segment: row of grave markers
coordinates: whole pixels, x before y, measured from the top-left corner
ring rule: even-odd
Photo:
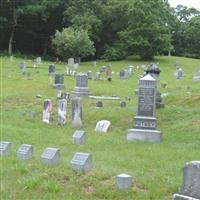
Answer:
[[[174,200],[198,200],[200,197],[200,161],[193,161],[186,164],[183,170],[183,182],[178,194],[174,194]],[[82,172],[86,173],[92,170],[92,156],[90,153],[76,152],[70,162],[71,170],[78,172]],[[60,159],[60,150],[57,148],[53,148],[49,147],[44,150],[40,158],[42,163],[55,167],[55,166],[59,165]],[[33,156],[33,146],[28,144],[22,144],[17,151],[17,158],[20,160],[31,160]],[[118,189],[126,189],[131,187],[133,183],[132,178],[133,177],[129,175],[124,173],[116,176],[116,185]],[[9,156],[11,152],[11,142],[1,141],[0,144],[0,156]]]

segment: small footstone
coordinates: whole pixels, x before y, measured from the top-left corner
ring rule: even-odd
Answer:
[[[76,144],[80,145],[85,143],[85,131],[80,130],[76,130],[73,135],[73,143]]]
[[[11,151],[11,143],[6,141],[1,141],[0,144],[0,156],[6,156],[10,155]]]
[[[59,164],[60,158],[60,150],[56,148],[46,148],[42,154],[41,157],[41,162],[48,165],[53,166],[57,166]]]
[[[116,185],[117,189],[121,189],[120,190],[126,189],[131,187],[133,183],[132,180],[132,176],[131,176],[127,174],[123,173],[124,174],[117,175],[116,178]]]
[[[20,160],[31,160],[33,156],[33,146],[28,144],[22,144],[19,148],[17,152],[17,158]]]
[[[91,154],[87,153],[76,152],[70,163],[72,170],[73,170],[77,172],[87,172],[91,170],[92,166],[92,158]]]

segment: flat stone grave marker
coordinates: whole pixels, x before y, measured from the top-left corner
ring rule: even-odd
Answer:
[[[178,194],[175,194],[174,196],[174,200],[187,200],[200,199],[200,161],[191,161],[193,162],[186,163],[185,167],[183,169],[183,182]]]
[[[0,144],[0,156],[6,156],[10,155],[11,151],[11,143],[6,141],[1,141]]]
[[[89,172],[91,170],[92,166],[92,157],[90,153],[88,153],[76,152],[70,163],[72,170],[76,171],[77,172]]]
[[[33,156],[33,146],[28,144],[22,144],[19,148],[17,152],[17,158],[20,160],[31,160]]]
[[[107,120],[100,120],[102,121],[98,121],[96,125],[95,131],[97,132],[106,133],[108,130],[111,124],[111,122]]]
[[[133,177],[127,174],[123,173],[124,174],[120,174],[116,176],[116,185],[117,189],[123,190],[131,187],[133,183],[132,178]]]
[[[53,166],[57,166],[59,164],[60,158],[60,150],[57,148],[52,148],[48,147],[50,148],[46,148],[42,154],[41,157],[41,162],[48,165]]]
[[[76,130],[73,135],[72,138],[73,136],[73,143],[76,144],[81,145],[85,143],[85,140],[86,136],[85,131],[81,130]]]

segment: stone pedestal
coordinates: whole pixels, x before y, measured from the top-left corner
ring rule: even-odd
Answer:
[[[85,74],[78,74],[76,77],[76,85],[73,90],[72,92],[72,96],[75,97],[87,97],[91,94],[88,86],[88,76]]]
[[[161,140],[161,132],[156,130],[157,126],[155,114],[156,100],[156,80],[149,74],[139,80],[138,104],[137,115],[134,119],[134,128],[130,129],[128,129],[127,140],[130,141],[154,142],[160,142]]]

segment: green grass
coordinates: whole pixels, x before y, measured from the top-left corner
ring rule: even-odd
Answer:
[[[157,110],[158,128],[162,133],[162,142],[158,144],[133,142],[129,144],[126,139],[127,129],[132,127],[137,105],[137,98],[134,93],[138,86],[138,76],[144,73],[142,69],[136,70],[134,75],[126,80],[119,79],[116,73],[130,64],[136,66],[147,62],[142,62],[131,57],[126,60],[112,63],[112,68],[115,73],[112,82],[89,80],[89,86],[93,95],[116,95],[121,97],[130,96],[132,100],[127,103],[127,107],[119,108],[119,101],[104,101],[103,109],[95,109],[96,100],[83,99],[83,109],[84,129],[87,135],[86,145],[77,146],[72,143],[72,135],[74,130],[71,126],[71,103],[68,104],[68,117],[67,124],[62,127],[56,125],[57,115],[57,91],[49,86],[48,71],[48,63],[40,65],[37,69],[32,69],[33,63],[26,59],[27,71],[31,73],[32,80],[26,80],[19,72],[18,66],[22,59],[15,58],[12,63],[7,57],[1,57],[0,61],[1,71],[1,140],[12,141],[12,155],[8,157],[2,157],[0,162],[1,176],[1,199],[15,199],[19,200],[30,199],[57,199],[82,200],[89,199],[93,200],[102,199],[127,200],[131,199],[140,200],[167,200],[172,198],[173,193],[177,192],[182,182],[182,168],[187,161],[199,160],[200,140],[200,82],[192,82],[195,69],[200,65],[200,60],[175,57],[157,57],[155,62],[159,62],[161,70],[160,83],[167,82],[167,88],[159,88],[162,93],[170,93],[164,98],[165,108]],[[77,174],[70,169],[69,163],[73,156],[78,151],[91,153],[93,158],[93,170],[87,174]],[[40,156],[46,147],[56,147],[61,149],[61,161],[59,166],[54,168],[43,165],[40,161]],[[125,172],[133,176],[134,184],[132,188],[125,191],[118,191],[115,187],[115,175]],[[34,158],[26,163],[16,159],[16,151],[22,143],[34,145]],[[52,99],[53,105],[52,124],[48,125],[41,123],[42,115],[43,101],[46,97]],[[106,134],[96,134],[94,130],[97,120],[106,119],[111,121],[111,130]],[[179,62],[185,73],[185,79],[178,82],[173,75],[175,60]],[[110,63],[99,62],[96,68],[89,62],[82,63],[79,71],[93,70],[93,74],[102,66]],[[65,81],[66,92],[71,92],[75,84],[75,78],[66,76]],[[56,70],[60,73],[64,72],[66,64],[56,64]],[[187,85],[192,87],[191,93],[187,93]],[[36,98],[37,93],[42,95],[41,99]]]

